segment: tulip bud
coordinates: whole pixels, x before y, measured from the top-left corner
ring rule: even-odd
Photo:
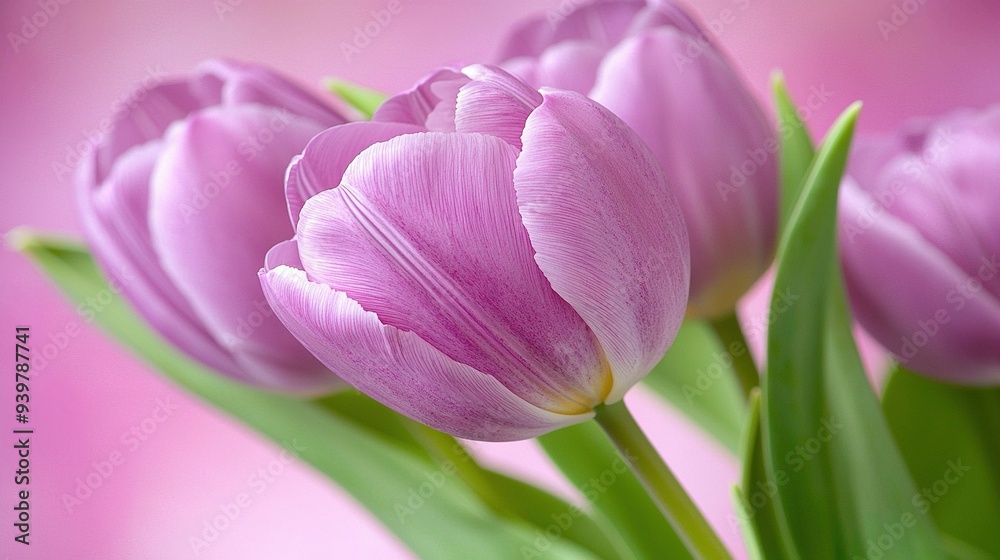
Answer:
[[[679,202],[687,224],[691,246],[691,291],[688,315],[710,319],[724,315],[771,264],[776,243],[778,192],[777,156],[778,144],[772,125],[731,66],[690,16],[669,0],[599,0],[566,12],[552,11],[545,17],[526,22],[512,32],[503,51],[504,67],[534,86],[550,86],[576,90],[603,104],[637,132],[659,160]]]
[[[652,154],[627,126],[601,106],[579,94],[551,89],[536,91],[499,69],[474,65],[462,71],[438,70],[411,91],[389,99],[376,113],[375,122],[331,129],[313,140],[289,172],[290,193],[309,198],[291,213],[298,216],[295,239],[272,248],[260,276],[268,300],[290,331],[326,365],[357,388],[390,407],[428,425],[461,437],[497,441],[527,438],[592,417],[594,406],[617,401],[662,358],[684,316],[689,272],[687,239],[682,217]],[[349,161],[334,146],[354,145]]]
[[[844,272],[853,311],[860,324],[910,369],[946,381],[970,384],[1000,384],[1000,245],[996,217],[1000,203],[1000,105],[980,113],[961,112],[936,120],[916,119],[891,135],[858,139],[841,193],[839,235]]]
[[[121,285],[123,294],[154,329],[191,357],[231,377],[265,386],[295,391],[328,390],[341,382],[309,354],[283,327],[266,302],[255,275],[269,247],[292,234],[283,192],[283,177],[290,157],[301,151],[310,138],[327,127],[343,122],[343,118],[317,99],[268,69],[228,62],[209,61],[187,78],[164,82],[131,97],[140,101],[123,113],[108,136],[98,141],[81,166],[76,180],[85,233],[103,270]]]

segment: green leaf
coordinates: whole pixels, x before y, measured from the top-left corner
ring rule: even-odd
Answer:
[[[836,248],[836,212],[838,188],[845,169],[859,107],[855,104],[835,123],[811,166],[803,190],[780,243],[774,293],[786,291],[798,299],[775,314],[768,340],[768,370],[765,379],[761,413],[765,464],[770,480],[788,479],[779,489],[776,505],[783,532],[794,545],[798,558],[813,560],[863,558],[878,541],[891,542],[887,550],[880,550],[883,560],[944,560],[943,546],[929,517],[916,510],[911,501],[916,489],[907,472],[861,364],[853,338]]]
[[[595,422],[586,422],[555,431],[538,438],[539,443],[556,465],[576,487],[593,508],[599,520],[618,532],[619,540],[627,546],[616,558],[627,560],[683,560],[692,558],[680,539],[609,440]]]
[[[366,120],[370,120],[378,106],[389,97],[385,94],[378,91],[360,86],[347,81],[334,78],[330,78],[326,80],[327,88],[350,106],[357,110],[364,116]]]
[[[734,505],[738,516],[736,520],[742,531],[753,560],[784,560],[795,558],[793,549],[787,538],[782,532],[775,501],[779,483],[785,484],[785,478],[777,482],[767,476],[760,426],[760,390],[755,388],[750,397],[750,413],[745,429],[743,445],[743,464],[741,483],[734,490]]]
[[[893,435],[905,459],[908,469],[921,493],[913,498],[920,509],[928,509],[941,532],[971,550],[978,550],[987,558],[1000,559],[1000,419],[1000,388],[977,388],[956,386],[925,378],[900,366],[894,370],[885,389],[882,405]]]
[[[499,517],[447,468],[429,463],[386,438],[372,437],[372,432],[337,414],[330,414],[325,405],[254,389],[229,380],[184,357],[153,333],[113,291],[104,281],[85,248],[74,241],[37,236],[22,230],[9,234],[10,243],[29,256],[76,302],[98,294],[112,299],[97,317],[97,322],[178,385],[248,425],[280,445],[294,446],[300,457],[346,490],[420,557],[443,560],[477,558],[503,560],[523,556],[526,550],[534,550],[535,530],[528,525]],[[542,557],[581,560],[599,558],[565,539],[552,542]]]
[[[780,231],[784,232],[792,212],[801,194],[808,169],[815,155],[814,145],[805,123],[800,119],[798,111],[789,93],[783,76],[776,72],[772,77],[772,84],[779,121],[779,135],[781,139],[780,161],[781,193]]]
[[[712,436],[734,454],[738,453],[746,405],[731,368],[731,358],[719,342],[717,336],[704,321],[688,321],[683,324],[673,344],[663,359],[644,380],[647,386]]]
[[[614,531],[610,531],[595,521],[590,513],[572,505],[553,495],[529,484],[481,467],[476,461],[470,459],[468,452],[455,438],[409,419],[397,416],[422,443],[424,449],[430,450],[439,464],[453,465],[459,477],[474,490],[484,503],[501,516],[527,522],[535,527],[538,550],[547,549],[545,542],[553,538],[564,539],[575,543],[603,558],[614,558],[619,556],[622,544]]]
[[[408,427],[408,419],[392,411],[383,405],[356,390],[346,390],[318,398],[313,401],[330,414],[334,414],[353,423],[358,427],[371,432],[372,437],[378,437],[389,443],[396,445],[413,454],[429,461],[434,459]]]
[[[559,534],[561,538],[571,541],[605,559],[630,558],[628,548],[614,529],[595,520],[592,514],[530,484],[483,468],[483,474],[489,481],[491,487],[505,494],[511,503],[515,505],[517,516],[529,522],[541,531],[535,535],[545,535],[546,531]]]

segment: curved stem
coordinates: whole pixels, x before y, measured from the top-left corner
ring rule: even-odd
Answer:
[[[696,560],[732,560],[729,553],[631,415],[622,401],[614,404],[597,407],[595,419],[618,449],[623,458],[627,462]]]
[[[732,367],[743,394],[748,400],[752,390],[759,386],[760,378],[756,364],[753,359],[750,350],[735,312],[734,311],[724,316],[710,321],[709,323],[728,355],[732,357]]]

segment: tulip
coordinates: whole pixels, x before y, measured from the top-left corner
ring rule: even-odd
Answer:
[[[977,385],[1000,384],[1000,245],[996,217],[1000,203],[1000,105],[980,113],[959,112],[937,120],[913,120],[894,133],[857,140],[847,177],[842,186],[839,235],[844,272],[853,312],[861,325],[881,344],[912,370],[945,381]]]
[[[301,150],[313,135],[345,120],[322,102],[268,69],[229,62],[209,61],[186,78],[163,82],[128,97],[137,101],[123,112],[108,135],[96,144],[80,166],[76,180],[85,233],[100,264],[125,297],[154,329],[191,357],[233,378],[267,387],[299,392],[325,391],[341,383],[290,335],[266,303],[255,274],[269,248],[292,234],[283,192],[283,177],[290,158]]]
[[[568,11],[552,9],[547,16],[528,21],[512,31],[502,51],[503,67],[532,85],[565,88],[583,93],[607,107],[637,132],[657,156],[678,199],[688,227],[691,249],[691,286],[689,316],[713,320],[731,313],[737,301],[769,266],[775,250],[778,206],[777,141],[769,120],[725,58],[688,14],[667,0],[599,0]]]
[[[420,422],[461,437],[493,441],[524,439],[593,417],[595,406],[616,402],[661,359],[683,320],[689,276],[688,246],[683,220],[657,163],[641,140],[613,114],[580,94],[552,89],[534,90],[499,69],[475,65],[462,71],[438,70],[412,90],[385,101],[372,122],[332,128],[313,140],[289,170],[290,203],[297,218],[296,239],[274,246],[259,275],[268,301],[291,332],[329,368],[369,396]],[[308,197],[300,207],[293,201]]]

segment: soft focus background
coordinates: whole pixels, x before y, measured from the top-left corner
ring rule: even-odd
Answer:
[[[91,326],[20,256],[0,249],[0,333],[12,333],[14,325],[31,325],[36,358],[47,343],[61,348],[32,378],[32,527],[30,548],[12,543],[13,454],[8,404],[12,402],[13,380],[5,374],[0,389],[0,557],[34,559],[229,559],[410,558],[406,551],[349,498],[302,464],[281,464],[278,449],[177,391]],[[402,8],[361,51],[346,57],[343,49],[388,1],[143,0],[0,2],[0,181],[0,234],[20,224],[77,236],[79,229],[69,175],[75,153],[136,83],[186,71],[207,57],[231,57],[269,64],[318,89],[321,78],[334,75],[387,91],[400,91],[435,65],[492,61],[506,28],[517,19],[584,0],[401,0]],[[1000,100],[1000,2],[989,0],[851,0],[806,3],[799,0],[694,0],[689,1],[756,91],[766,100],[770,70],[781,67],[800,103],[815,100],[805,117],[818,134],[855,98],[865,101],[861,132],[885,130],[909,116],[938,114],[956,107],[983,107]],[[637,392],[630,400],[652,437],[728,543],[737,548],[740,541],[729,516],[729,488],[737,476],[736,461],[651,397]],[[474,445],[484,460],[572,495],[531,443]],[[275,473],[249,508],[206,549],[196,554],[190,542],[222,505],[248,489],[251,478],[270,467]],[[101,485],[79,504],[63,502],[87,476],[100,476]],[[46,4],[59,11],[35,29],[23,27]],[[125,461],[105,476],[98,467],[117,451]],[[126,435],[134,428],[151,432],[140,441]],[[743,318],[753,321],[753,305]]]

